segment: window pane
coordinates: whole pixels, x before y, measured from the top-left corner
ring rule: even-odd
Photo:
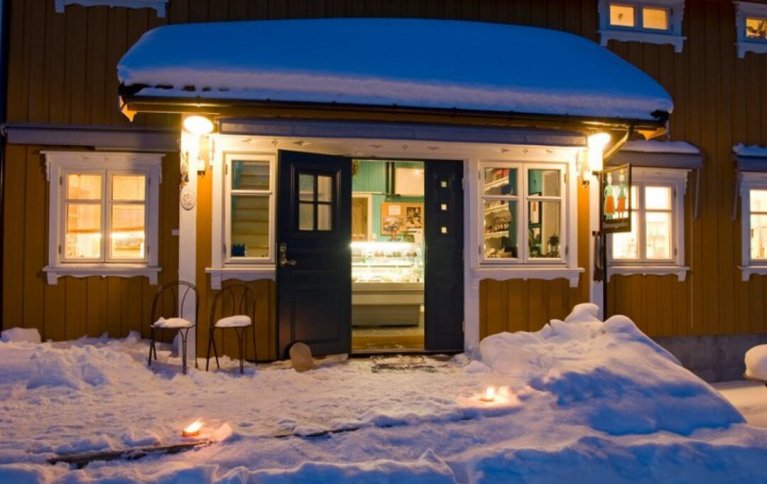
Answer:
[[[616,233],[612,234],[612,259],[636,260],[639,259],[638,242],[638,232],[637,228],[639,224],[636,212],[632,212],[632,217],[631,232]]]
[[[746,30],[745,35],[747,39],[767,40],[767,19],[763,18],[746,18]]]
[[[315,199],[314,194],[314,184],[315,176],[308,174],[299,174],[299,199],[302,200],[312,201]]]
[[[112,206],[111,233],[111,245],[110,249],[111,257],[117,259],[141,259],[144,257],[145,235],[145,209],[143,204],[115,204]]]
[[[749,194],[750,196],[750,212],[767,212],[767,190],[750,190]]]
[[[235,257],[268,257],[269,239],[269,196],[243,195],[231,195],[231,243],[230,256]]]
[[[558,202],[533,202],[530,206],[540,205],[536,210],[540,210],[540,224],[530,224],[529,237],[530,253],[531,257],[539,257],[556,258],[560,257],[560,236],[561,204]],[[531,211],[530,220],[533,221],[533,215]]]
[[[484,173],[485,177],[484,192],[487,195],[509,195],[513,196],[517,195],[517,169],[513,168],[485,168]]]
[[[560,180],[560,174],[559,170],[530,169],[532,170],[528,170],[528,195],[558,196],[560,196],[561,187]]]
[[[308,231],[314,230],[314,204],[310,203],[299,203],[299,230],[303,230]]]
[[[322,231],[328,231],[332,230],[332,205],[328,204],[318,204],[317,209],[317,230]]]
[[[112,178],[112,200],[129,201],[145,201],[145,175],[114,175]]]
[[[751,259],[767,259],[767,215],[751,215],[750,219],[751,225],[751,236],[750,247]]]
[[[646,186],[645,189],[645,209],[650,210],[671,210],[672,189],[670,187]]]
[[[76,204],[72,203],[67,205],[67,209],[65,235],[65,258],[100,258],[101,254],[100,250],[101,244],[101,206],[97,204]]]
[[[332,201],[332,177],[328,176],[317,176],[318,186],[318,201],[322,201],[327,202]]]
[[[668,19],[668,9],[660,8],[644,7],[643,10],[643,28],[657,30],[669,30]]]
[[[492,201],[484,200],[484,254],[486,258],[518,258],[518,239],[517,234],[518,204],[517,200],[505,201]]]
[[[269,162],[257,161],[233,160],[232,165],[232,179],[231,183],[232,189],[243,190],[269,190]]]
[[[67,176],[67,199],[72,200],[100,200],[102,191],[102,176],[95,174],[71,174]]]
[[[610,7],[610,23],[612,26],[631,27],[635,27],[635,16],[634,7],[630,6],[611,4]]]
[[[671,245],[671,213],[646,212],[645,214],[646,222],[646,259],[671,259],[672,248]]]

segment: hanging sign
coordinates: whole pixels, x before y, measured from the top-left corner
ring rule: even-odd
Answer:
[[[631,209],[632,204],[631,197],[631,168],[629,164],[619,166],[606,168],[601,173],[600,178],[602,190],[601,199],[601,229],[603,233],[631,232]]]

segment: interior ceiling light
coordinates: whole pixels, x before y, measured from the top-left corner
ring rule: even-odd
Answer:
[[[213,122],[207,117],[199,115],[191,115],[184,118],[183,125],[184,129],[193,134],[198,135],[203,135],[211,133],[214,128]]]

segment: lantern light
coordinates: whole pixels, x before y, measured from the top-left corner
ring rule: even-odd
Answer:
[[[191,133],[199,136],[209,134],[214,131],[214,124],[209,118],[199,115],[191,115],[184,118],[183,123],[184,129]]]
[[[588,167],[590,171],[595,172],[602,171],[603,167],[603,154],[605,146],[611,141],[611,137],[608,133],[602,132],[591,134],[588,138]]]
[[[198,437],[203,426],[202,420],[198,419],[183,429],[182,433],[182,437]]]
[[[495,399],[496,395],[496,391],[495,387],[491,386],[488,386],[485,390],[484,394],[480,397],[481,400],[485,402],[493,402]]]

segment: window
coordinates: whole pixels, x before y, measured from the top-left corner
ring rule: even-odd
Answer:
[[[211,266],[205,269],[210,275],[212,289],[219,289],[224,280],[233,279],[248,281],[274,277],[275,194],[275,155],[240,152],[228,152],[221,148],[215,153],[216,159],[213,165],[212,216],[212,241]],[[222,142],[218,146],[229,148],[233,145],[239,148],[236,143],[229,144]]]
[[[740,173],[741,210],[742,216],[741,222],[742,232],[742,265],[741,265],[743,280],[747,281],[751,274],[767,274],[767,173],[759,172],[744,172]]]
[[[670,169],[633,168],[630,199],[631,223],[631,232],[610,234],[608,251],[610,262],[610,272],[622,274],[677,274],[682,281],[686,273],[683,250],[684,240],[684,196],[686,184],[687,170]]]
[[[63,13],[67,5],[80,5],[88,7],[93,6],[104,6],[130,8],[151,8],[155,9],[159,18],[165,17],[167,0],[54,0],[56,12]]]
[[[684,0],[647,0],[619,1],[599,0],[599,5],[601,44],[605,47],[609,40],[628,41],[634,41],[659,44],[670,44],[674,46],[676,52],[682,52],[684,38],[681,34],[681,25],[684,12]]]
[[[563,165],[508,164],[481,167],[482,182],[483,234],[482,256],[486,262],[529,263],[539,263],[564,262],[563,240],[565,240],[565,195],[564,176],[567,168]]]
[[[60,276],[70,275],[82,277],[91,275],[146,276],[154,283],[157,271],[157,232],[159,205],[159,188],[161,168],[161,155],[118,153],[45,152],[50,187],[49,210],[49,264],[45,269],[50,284],[55,284]]]
[[[762,4],[746,2],[735,2],[736,8],[737,52],[739,58],[743,58],[747,52],[762,53],[767,53],[767,4]]]

